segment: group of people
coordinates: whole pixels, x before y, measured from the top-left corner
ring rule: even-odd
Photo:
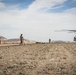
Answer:
[[[21,34],[20,37],[20,44],[23,44],[23,38],[24,40],[23,35],[24,34]],[[51,41],[51,39],[49,39],[49,44]]]
[[[22,45],[24,43],[23,39],[24,41],[23,34],[21,34],[20,37],[20,44]],[[51,41],[51,39],[49,39],[49,44]],[[0,40],[0,45],[1,43],[1,38]],[[75,40],[76,40],[76,39],[75,38]]]

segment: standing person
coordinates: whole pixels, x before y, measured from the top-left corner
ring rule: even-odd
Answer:
[[[23,34],[21,34],[20,37],[20,44],[23,44]]]
[[[0,39],[0,45],[1,43],[1,37]]]
[[[76,43],[76,37],[75,35],[74,40]]]
[[[51,39],[49,39],[49,44],[51,41]]]

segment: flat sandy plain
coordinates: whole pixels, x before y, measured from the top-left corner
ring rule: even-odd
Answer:
[[[60,43],[62,44],[55,43],[52,43],[48,44],[38,44],[22,45],[15,45],[7,46],[9,45],[4,46],[0,46],[0,75],[76,75],[76,43]]]

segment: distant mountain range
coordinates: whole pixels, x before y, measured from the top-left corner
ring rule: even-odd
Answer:
[[[8,42],[20,41],[20,39],[18,38],[15,38],[11,39],[2,40]],[[25,41],[29,41],[31,40],[25,39],[23,40]]]
[[[7,39],[3,36],[0,36],[1,41],[2,40],[3,40]]]

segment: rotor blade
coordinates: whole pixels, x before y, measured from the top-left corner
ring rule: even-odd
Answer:
[[[63,29],[61,30],[54,30],[57,32],[67,31],[69,30]]]
[[[69,30],[67,31],[76,32],[76,30]]]
[[[76,32],[76,30],[71,30],[64,29],[60,30],[55,30],[56,32],[67,31],[72,32]]]

